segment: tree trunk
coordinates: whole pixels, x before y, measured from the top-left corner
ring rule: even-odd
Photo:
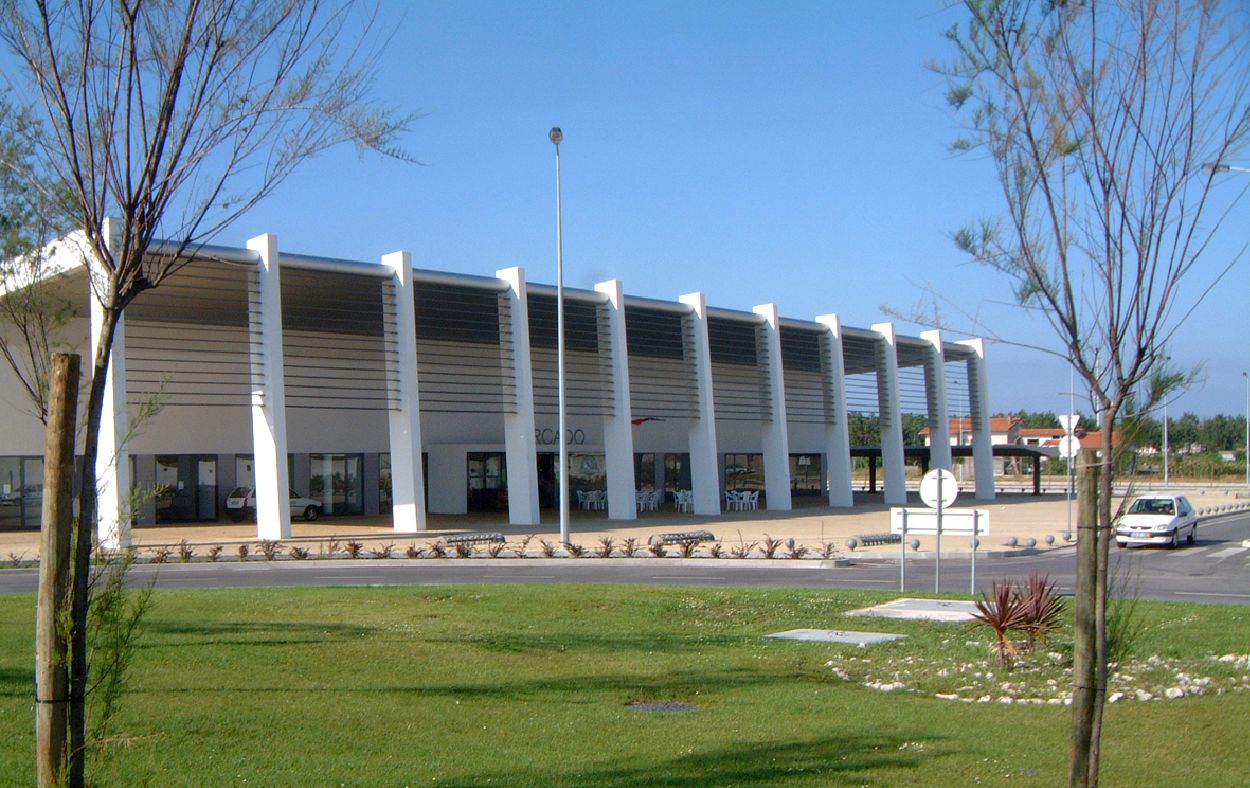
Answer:
[[[87,635],[89,604],[90,561],[98,518],[98,497],[96,467],[108,366],[115,328],[121,312],[105,307],[95,350],[86,425],[84,432],[82,483],[79,498],[79,517],[75,547],[73,581],[71,662],[70,674],[71,694],[69,714],[70,738],[70,759],[69,788],[84,788],[86,784],[85,766],[86,746],[86,698],[89,676]]]
[[[1095,599],[1096,592],[1098,512],[1097,499],[1099,469],[1092,452],[1082,451],[1078,456],[1077,586],[1075,598],[1072,754],[1069,777],[1069,788],[1090,788],[1091,760],[1094,748],[1097,671],[1097,645]]]
[[[1091,755],[1089,767],[1091,787],[1098,785],[1102,721],[1108,682],[1108,662],[1106,628],[1106,613],[1108,593],[1110,544],[1112,540],[1112,506],[1114,477],[1113,428],[1119,409],[1118,405],[1104,409],[1102,437],[1103,445],[1100,477],[1098,481],[1098,515],[1094,610],[1096,675]]]
[[[73,535],[73,480],[80,359],[78,355],[56,354],[51,361],[43,496],[36,645],[36,694],[37,784],[40,788],[53,788],[60,784],[61,770],[67,759],[68,686],[69,682],[67,634],[61,629],[62,611],[69,601],[70,558]]]

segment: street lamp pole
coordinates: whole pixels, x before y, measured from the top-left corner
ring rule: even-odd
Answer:
[[[557,181],[557,346],[559,477],[560,544],[567,544],[571,541],[570,530],[570,498],[566,423],[565,360],[565,332],[562,244],[561,172],[559,146],[563,139],[560,127],[553,127],[549,133],[549,139],[556,147]]]

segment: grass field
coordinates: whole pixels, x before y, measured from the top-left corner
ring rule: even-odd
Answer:
[[[823,590],[494,585],[490,586],[158,591],[136,663],[121,729],[140,739],[117,749],[110,766],[111,784],[174,786],[671,786],[887,786],[1060,785],[1066,780],[1070,710],[1060,704],[1070,645],[1057,641],[1046,654],[1006,675],[989,660],[984,633],[970,633],[968,625],[851,618],[843,612],[894,597],[890,594]],[[1116,679],[1126,698],[1107,707],[1105,786],[1244,786],[1250,770],[1249,620],[1248,608],[1144,603],[1135,662]],[[0,596],[0,785],[33,785],[33,595]],[[762,635],[800,626],[907,633],[903,641],[864,648],[765,639]],[[1180,683],[1203,696],[1163,701],[1136,701],[1134,688],[1157,688]],[[699,707],[688,713],[643,713],[628,706],[632,701],[679,702]],[[937,698],[938,694],[991,700],[979,703]],[[903,685],[885,692],[864,684]]]

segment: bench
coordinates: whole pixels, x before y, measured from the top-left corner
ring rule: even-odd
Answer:
[[[692,541],[697,542],[715,542],[716,538],[712,533],[706,530],[698,531],[656,534],[649,538],[649,544],[655,545],[662,544],[666,545],[679,544]]]
[[[901,534],[891,533],[872,534],[858,535],[857,537],[861,545],[866,546],[872,546],[894,544],[900,544],[902,539]]]
[[[499,543],[507,541],[502,533],[495,532],[493,533],[474,533],[460,534],[447,537],[446,541],[449,545],[462,544],[470,544],[494,542]]]

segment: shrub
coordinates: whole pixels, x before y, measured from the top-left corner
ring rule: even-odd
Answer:
[[[195,552],[194,548],[184,539],[180,541],[180,542],[177,548],[180,559],[183,563],[190,562],[194,558]]]
[[[544,557],[549,558],[554,557],[558,546],[545,540],[540,540],[541,551]]]
[[[679,548],[681,553],[681,557],[686,558],[690,558],[701,542],[699,539],[683,539],[678,542]]]
[[[152,562],[160,564],[166,563],[174,551],[172,547],[164,545],[152,548]]]
[[[977,612],[973,614],[974,628],[987,625],[995,634],[995,642],[992,647],[1000,666],[1008,667],[1011,659],[1017,652],[1011,638],[1011,632],[1019,628],[1023,620],[1019,596],[1009,580],[1005,578],[993,581],[991,594],[987,595],[983,593],[981,599],[976,600]]]
[[[357,541],[348,541],[345,545],[346,551],[350,559],[359,559],[361,553],[364,548],[363,544]]]
[[[809,552],[809,548],[804,545],[796,543],[795,539],[791,538],[786,541],[787,552],[786,558],[797,560],[801,559]]]
[[[217,562],[222,554],[224,549],[223,545],[218,544],[209,548],[207,555],[211,562]]]
[[[279,542],[271,540],[263,540],[258,545],[266,561],[273,561],[281,553],[281,546]]]
[[[406,549],[406,556],[411,559],[416,559],[421,557],[425,552],[423,548],[418,548],[414,541]]]
[[[430,543],[427,547],[428,555],[433,558],[441,559],[445,559],[449,557],[449,555],[446,544],[441,541],[437,541]]]
[[[633,537],[628,537],[622,541],[621,553],[624,557],[631,558],[635,556],[639,548],[637,539]]]
[[[339,540],[331,538],[326,545],[326,553],[328,557],[333,557],[334,554],[339,551],[340,545]]]
[[[498,558],[506,547],[506,542],[490,542],[487,547],[487,553],[490,558]]]
[[[657,541],[649,543],[648,550],[651,554],[658,558],[664,558],[667,554],[666,548],[662,541]]]
[[[376,559],[391,559],[394,548],[394,543],[389,543],[380,546],[369,551]]]
[[[247,544],[240,544],[237,549],[239,561],[245,561],[248,556],[250,551]]]
[[[513,552],[517,558],[525,558],[527,547],[534,537],[534,534],[524,536],[518,541],[517,546],[513,548]]]
[[[21,566],[25,556],[25,551],[20,555],[14,552],[9,552],[7,557],[12,567],[17,568]]]
[[[732,548],[730,552],[731,557],[739,559],[747,559],[757,546],[757,543],[753,542],[751,544],[743,543]]]
[[[1031,648],[1036,644],[1046,644],[1051,636],[1059,627],[1064,609],[1063,600],[1058,596],[1055,582],[1049,582],[1049,576],[1032,572],[1018,590],[1021,609],[1021,622],[1018,628],[1026,634]]]
[[[457,542],[453,545],[455,554],[460,558],[469,558],[473,556],[475,552],[475,545],[471,542]]]
[[[723,547],[721,542],[715,542],[709,549],[710,557],[718,559],[724,557]]]
[[[610,558],[615,548],[615,543],[612,537],[603,537],[599,540],[600,544],[600,547],[596,549],[596,556],[603,558]]]
[[[573,558],[581,558],[585,556],[587,551],[585,547],[579,544],[568,542],[570,543],[564,543],[564,547]]]
[[[833,542],[827,542],[822,547],[820,551],[821,559],[828,560],[832,558],[836,551],[836,544]]]
[[[773,559],[777,550],[782,544],[782,540],[774,539],[766,533],[765,538],[762,544],[762,550],[763,554],[766,559]]]
[[[299,546],[293,546],[289,548],[289,553],[290,557],[296,560],[304,560],[309,558],[310,552],[308,548]]]

